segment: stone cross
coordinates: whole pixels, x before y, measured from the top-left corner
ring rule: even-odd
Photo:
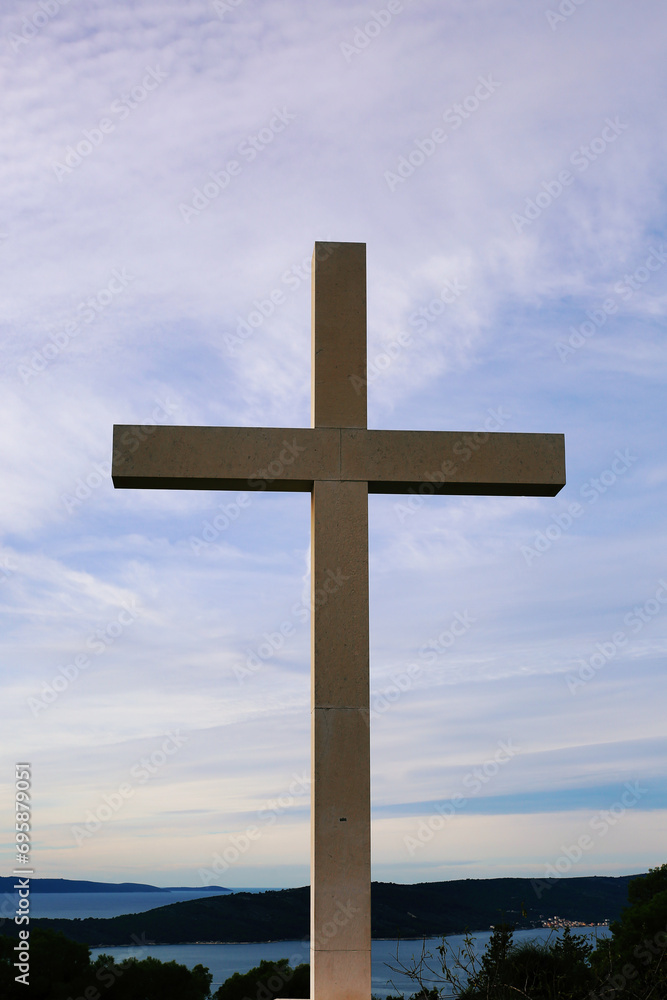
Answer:
[[[114,427],[113,485],[120,488],[304,491],[312,492],[311,577],[311,1000],[370,1000],[371,991],[368,493],[415,493],[554,496],[565,483],[564,439],[558,434],[498,433],[473,436],[475,447],[465,447],[471,436],[453,432],[367,430],[366,301],[365,243],[315,243],[312,267],[312,428],[273,428],[158,426],[148,435],[131,426]]]

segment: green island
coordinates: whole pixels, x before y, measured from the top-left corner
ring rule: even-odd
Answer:
[[[410,885],[375,882],[371,887],[373,938],[417,938],[484,930],[505,921],[518,929],[548,926],[553,919],[574,924],[603,924],[618,918],[628,898],[628,885],[636,876],[606,877],[602,876],[549,879],[506,878],[461,880]],[[132,945],[138,939],[160,944],[256,942],[305,939],[309,933],[309,886],[254,893],[230,893],[159,906],[145,912],[106,918],[39,918],[31,920],[31,926],[63,933],[67,938],[96,947]]]
[[[415,986],[409,1000],[439,1000],[446,997],[474,1000],[661,1000],[667,999],[667,867],[666,863],[642,876],[565,878],[552,880],[508,879],[473,880],[415,885],[373,884],[374,937],[442,937],[441,943],[400,969]],[[90,946],[146,942],[154,929],[154,942],[288,940],[307,936],[308,888],[216,896],[105,920],[31,920],[30,941],[31,976],[29,993],[15,978],[16,928],[10,923],[0,941],[0,996],[5,1000],[28,995],[43,1000],[231,1000],[276,1000],[309,997],[308,965],[290,968],[287,959],[265,962],[244,974],[235,973],[211,995],[211,973],[201,964],[193,969],[149,957],[118,962],[104,953],[91,961]],[[548,941],[513,942],[514,930],[538,926],[558,927]],[[610,934],[595,945],[571,928],[604,922],[610,917]],[[482,955],[473,948],[471,930],[494,929]],[[464,946],[455,950],[445,936],[464,931]],[[198,928],[206,934],[192,938]]]

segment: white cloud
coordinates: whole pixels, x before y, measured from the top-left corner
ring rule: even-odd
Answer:
[[[192,811],[222,801],[235,831],[308,760],[308,624],[294,614],[303,597],[309,529],[309,497],[258,496],[196,553],[193,543],[234,494],[113,490],[108,474],[113,423],[306,426],[310,418],[310,256],[314,239],[365,241],[368,246],[369,362],[390,350],[404,332],[413,338],[369,384],[369,423],[375,427],[475,430],[499,407],[510,415],[501,430],[566,432],[568,487],[555,499],[431,498],[401,521],[394,496],[370,500],[372,689],[379,697],[414,662],[423,667],[411,688],[374,725],[374,771],[378,802],[400,812],[375,824],[378,870],[398,880],[538,871],[578,822],[581,790],[646,776],[655,798],[589,860],[587,871],[614,873],[657,864],[664,797],[662,619],[654,615],[581,691],[569,692],[565,679],[653,596],[662,577],[665,269],[638,271],[663,239],[665,138],[660,80],[665,14],[657,0],[643,4],[641,17],[620,0],[585,5],[552,32],[543,3],[412,3],[348,63],[341,48],[371,16],[363,4],[300,5],[250,0],[221,20],[210,3],[96,3],[64,7],[18,49],[9,42],[31,12],[13,3],[0,14],[1,60],[7,76],[0,255],[4,277],[0,419],[0,607],[5,741],[51,791],[47,824],[62,838],[41,855],[43,874],[193,881],[190,846],[206,857],[218,839],[222,811],[191,829],[186,813],[164,822],[177,794]],[[454,842],[411,861],[400,847],[404,804],[432,800],[508,735],[525,746],[505,790],[564,795],[557,813],[458,817]],[[110,823],[83,855],[66,844],[73,813],[112,787],[143,746],[179,726],[191,737],[186,750],[117,825]],[[238,883],[306,878],[307,823],[295,812],[233,873]],[[33,717],[27,703],[133,600],[142,612],[47,709]],[[384,177],[438,128],[448,135],[392,192]],[[611,297],[619,308],[564,361],[556,349]],[[582,493],[626,447],[638,456],[627,473],[590,503]],[[295,625],[293,634],[240,683],[239,672],[285,621]],[[277,289],[284,298],[234,347],[239,328]],[[550,525],[574,502],[583,512],[559,536]],[[549,529],[551,545],[529,563],[521,550]],[[519,233],[512,219],[530,200],[541,210]],[[454,643],[446,639],[457,614],[476,619]],[[475,108],[479,77],[498,82]],[[419,651],[442,635],[434,663]],[[441,308],[430,308],[447,286],[457,291]],[[186,223],[180,206],[196,204],[203,206]],[[626,124],[612,141],[606,119]]]

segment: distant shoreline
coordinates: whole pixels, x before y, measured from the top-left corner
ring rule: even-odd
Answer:
[[[546,929],[556,932],[566,926],[594,928],[618,919],[628,900],[628,885],[636,876],[585,876],[538,880],[510,878],[421,883],[413,885],[373,882],[371,886],[371,938],[377,940],[417,940],[462,934],[474,927],[480,934],[504,922],[520,930]],[[181,891],[189,899],[174,902],[170,890],[162,888],[147,899],[156,906],[143,911],[108,917],[34,917],[34,926],[62,932],[67,937],[96,948],[129,945],[138,938],[168,945],[213,942],[239,945],[283,941],[308,941],[309,935],[310,889],[306,887],[255,892],[216,889]],[[120,892],[137,891],[134,884],[124,885]],[[4,931],[12,937],[15,928],[11,926]]]
[[[30,877],[30,886],[31,892],[38,893],[144,893],[199,892],[230,893],[243,890],[236,890],[220,886],[203,886],[193,887],[181,886],[159,887],[147,884],[129,882],[125,883],[109,883],[85,880],[76,880],[53,878],[38,878]],[[0,876],[0,892],[12,892],[18,877]]]
[[[262,941],[211,941],[193,940],[173,942],[156,941],[151,943],[150,947],[229,946],[244,946],[253,947],[268,944],[279,944],[298,940],[304,947],[309,947],[309,939],[298,938],[273,938]],[[413,937],[402,936],[398,937],[372,937],[371,942],[389,942],[394,941],[398,943],[421,942],[427,939],[439,940],[454,937],[461,937],[465,935],[489,934],[493,931],[488,927],[471,930],[450,932],[443,934],[422,935]],[[529,928],[518,928],[516,933],[529,933],[533,931],[550,931],[556,933],[564,929],[540,926]],[[571,928],[575,932],[585,930],[608,929],[609,924],[587,924]],[[137,945],[88,945],[94,950],[111,947],[124,948],[133,948]]]

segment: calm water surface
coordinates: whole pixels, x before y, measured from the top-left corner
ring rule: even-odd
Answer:
[[[193,889],[192,890],[160,892],[62,893],[46,893],[32,892],[30,898],[31,915],[35,917],[63,918],[92,917],[108,918],[125,914],[145,912],[151,909],[175,903],[221,895],[217,892]],[[13,894],[6,894],[2,897],[4,909],[15,910],[15,898]],[[234,890],[254,893],[266,891],[260,888]]]
[[[118,948],[90,949],[93,958],[102,953],[111,955],[119,962],[129,957],[144,958],[150,955],[164,962],[173,960],[190,968],[200,963],[210,969],[215,988],[236,972],[243,973],[258,965],[262,959],[271,960],[287,958],[292,967],[309,960],[308,941],[282,941],[277,942],[238,944],[207,944],[153,945]],[[220,894],[195,889],[179,892],[145,893],[31,893],[31,916],[38,917],[111,917],[128,913],[140,913],[164,905]],[[408,996],[418,988],[407,976],[392,971],[390,966],[396,966],[397,945],[400,962],[406,965],[421,954],[423,942],[419,940],[373,940],[372,945],[372,991],[382,997],[400,992]],[[546,929],[515,932],[514,941],[534,939],[547,940],[553,932]],[[17,901],[12,893],[2,897],[2,916],[12,920]],[[592,938],[609,935],[607,928],[578,928],[574,933],[583,933]],[[491,931],[474,934],[477,951],[482,952],[490,937]],[[435,954],[442,938],[434,938],[426,940],[426,948]],[[452,936],[447,939],[454,951],[463,945],[463,936]],[[262,892],[267,890],[254,888],[236,891]]]
[[[309,961],[308,942],[298,941],[283,941],[258,944],[202,944],[146,946],[142,948],[114,948],[90,949],[93,958],[102,953],[112,955],[119,962],[129,957],[145,958],[150,955],[164,962],[175,961],[192,969],[197,963],[206,966],[213,975],[213,984],[215,988],[236,972],[243,973],[258,965],[262,959],[273,960],[288,958],[290,966]],[[376,940],[372,941],[372,992],[382,997],[403,993],[407,996],[417,991],[418,986],[406,976],[392,971],[390,966],[396,966],[397,946],[399,959],[408,966],[413,955],[418,958],[422,953],[423,940],[410,941]],[[547,940],[554,932],[547,929],[517,931],[514,936],[516,943],[526,940]],[[580,928],[575,930],[592,938],[608,936],[607,928]],[[491,935],[489,931],[474,934],[477,951],[482,952]],[[446,940],[455,951],[464,944],[464,936],[451,936]],[[441,937],[426,940],[426,948],[437,955],[436,947],[443,942]]]

